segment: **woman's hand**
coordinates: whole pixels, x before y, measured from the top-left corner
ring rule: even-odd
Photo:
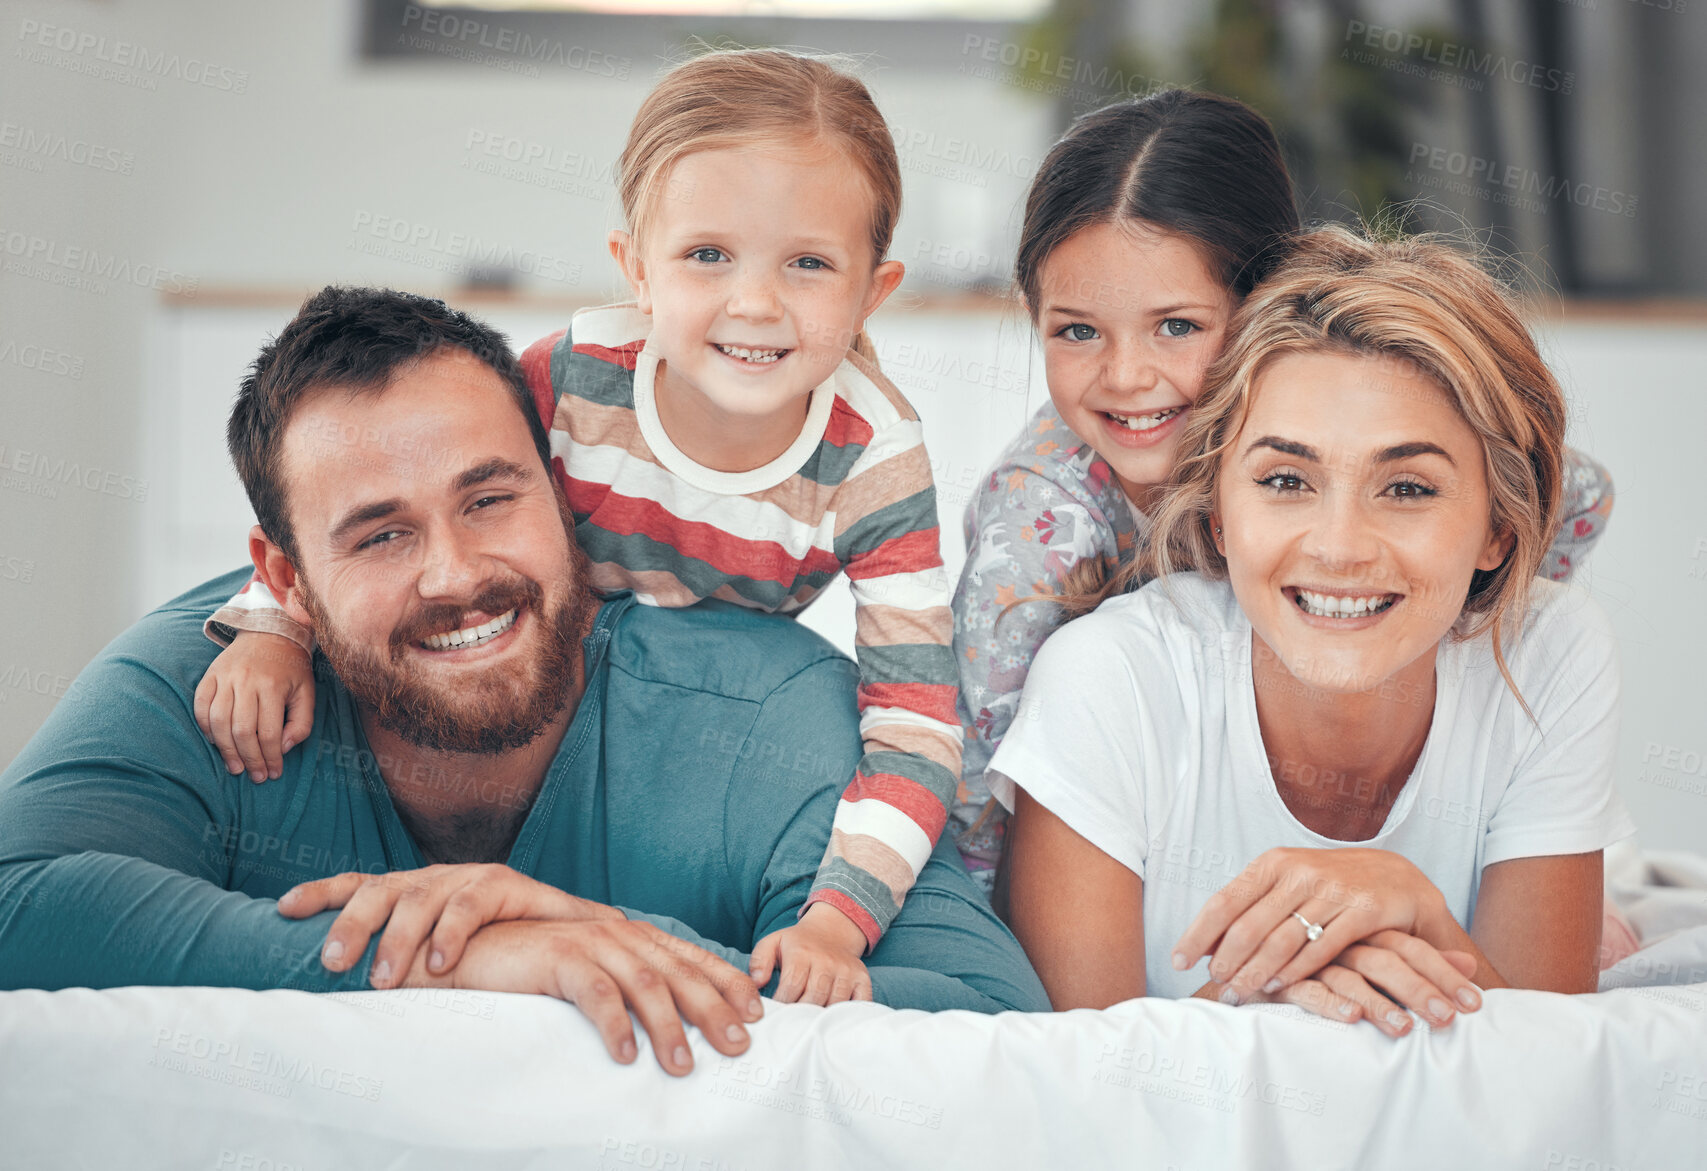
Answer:
[[[1403,1009],[1415,1011],[1437,1029],[1450,1024],[1458,1011],[1477,1011],[1483,1001],[1470,979],[1478,964],[1474,955],[1458,950],[1441,951],[1415,936],[1389,928],[1349,948],[1310,977],[1270,993],[1258,992],[1248,1001],[1295,1004],[1325,1018],[1346,1021],[1366,1019],[1390,1037],[1404,1036],[1412,1027],[1412,1019]],[[1226,991],[1212,982],[1199,995],[1226,1000]]]
[[[1243,1002],[1260,992],[1274,993],[1317,973],[1354,944],[1387,929],[1419,937],[1446,912],[1443,895],[1411,861],[1392,851],[1366,848],[1276,848],[1257,856],[1236,879],[1210,897],[1174,948],[1172,963],[1176,970],[1186,970],[1211,953],[1209,975]],[[1307,923],[1322,928],[1312,939]]]
[[[344,972],[361,959],[374,932],[385,927],[370,970],[370,983],[379,990],[398,986],[411,967],[422,944],[431,934],[432,946],[426,965],[429,974],[442,975],[456,966],[469,939],[482,926],[500,920],[530,919],[575,921],[625,918],[619,910],[573,896],[499,864],[459,864],[377,874],[349,872],[298,885],[279,899],[278,910],[289,918],[305,918],[330,908],[344,908],[331,927],[321,955],[325,968]]]

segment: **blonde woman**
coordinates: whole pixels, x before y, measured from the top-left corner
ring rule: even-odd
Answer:
[[[1612,785],[1619,689],[1616,649],[1605,617],[1585,595],[1535,577],[1560,519],[1565,409],[1561,394],[1505,293],[1472,261],[1438,241],[1375,242],[1335,227],[1313,232],[1240,309],[1183,434],[1174,484],[1158,509],[1148,552],[1111,583],[1108,600],[1049,639],[1031,670],[1014,724],[993,759],[994,792],[1014,812],[999,896],[1055,1007],[1102,1007],[1139,995],[1290,1001],[1339,1019],[1367,1019],[1392,1036],[1407,1032],[1412,1009],[1436,1027],[1480,1006],[1479,988],[1511,986],[1580,993],[1595,988],[1602,899],[1602,849],[1632,830]]]

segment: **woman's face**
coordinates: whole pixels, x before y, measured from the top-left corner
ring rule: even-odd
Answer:
[[[1041,267],[1039,303],[1034,307],[1052,401],[1068,425],[1109,464],[1126,495],[1142,508],[1169,473],[1187,410],[1198,397],[1206,368],[1219,351],[1235,299],[1205,263],[1196,245],[1178,235],[1128,221],[1100,223],[1080,230],[1055,249]]]
[[[1332,692],[1369,692],[1414,663],[1432,669],[1433,650],[1459,617],[1475,570],[1498,568],[1509,544],[1493,532],[1482,445],[1443,387],[1405,363],[1377,357],[1319,353],[1287,356],[1272,363],[1254,384],[1248,417],[1225,455],[1217,485],[1217,542],[1226,556],[1231,585],[1257,636],[1301,683]]]

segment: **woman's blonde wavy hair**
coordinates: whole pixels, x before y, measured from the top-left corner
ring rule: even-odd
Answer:
[[[1378,239],[1335,225],[1304,232],[1277,271],[1253,291],[1234,316],[1225,347],[1206,374],[1203,391],[1187,417],[1170,482],[1155,513],[1146,549],[1100,588],[1067,596],[1068,610],[1082,614],[1113,594],[1135,589],[1150,579],[1189,569],[1221,579],[1228,568],[1214,541],[1211,521],[1223,459],[1243,426],[1258,377],[1275,361],[1290,354],[1332,353],[1390,359],[1442,386],[1482,444],[1493,531],[1510,541],[1510,550],[1496,570],[1476,571],[1453,633],[1464,640],[1491,629],[1496,663],[1511,686],[1502,641],[1527,609],[1529,592],[1561,519],[1566,405],[1559,386],[1540,356],[1510,294],[1465,251],[1437,236]]]
[[[690,154],[712,150],[795,146],[803,142],[822,142],[844,151],[865,178],[872,204],[870,235],[874,266],[886,258],[900,213],[902,181],[893,135],[864,83],[827,59],[775,49],[715,49],[671,69],[640,105],[617,164],[618,192],[625,220],[637,243],[650,230],[660,203],[670,196],[670,174],[677,163]],[[853,341],[855,351],[875,363],[875,351],[862,331]]]

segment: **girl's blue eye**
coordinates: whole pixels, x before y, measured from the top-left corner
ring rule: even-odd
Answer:
[[[1164,319],[1161,325],[1161,329],[1164,336],[1175,338],[1186,337],[1200,328],[1188,320],[1177,318]]]
[[[689,254],[692,258],[703,263],[715,263],[724,258],[720,249],[707,247],[697,249]]]
[[[1098,335],[1095,328],[1083,323],[1074,323],[1066,326],[1056,334],[1071,341],[1083,342],[1095,339]]]
[[[808,256],[801,258],[795,262],[801,267],[813,270],[819,270],[828,268],[827,263],[820,258]]]

